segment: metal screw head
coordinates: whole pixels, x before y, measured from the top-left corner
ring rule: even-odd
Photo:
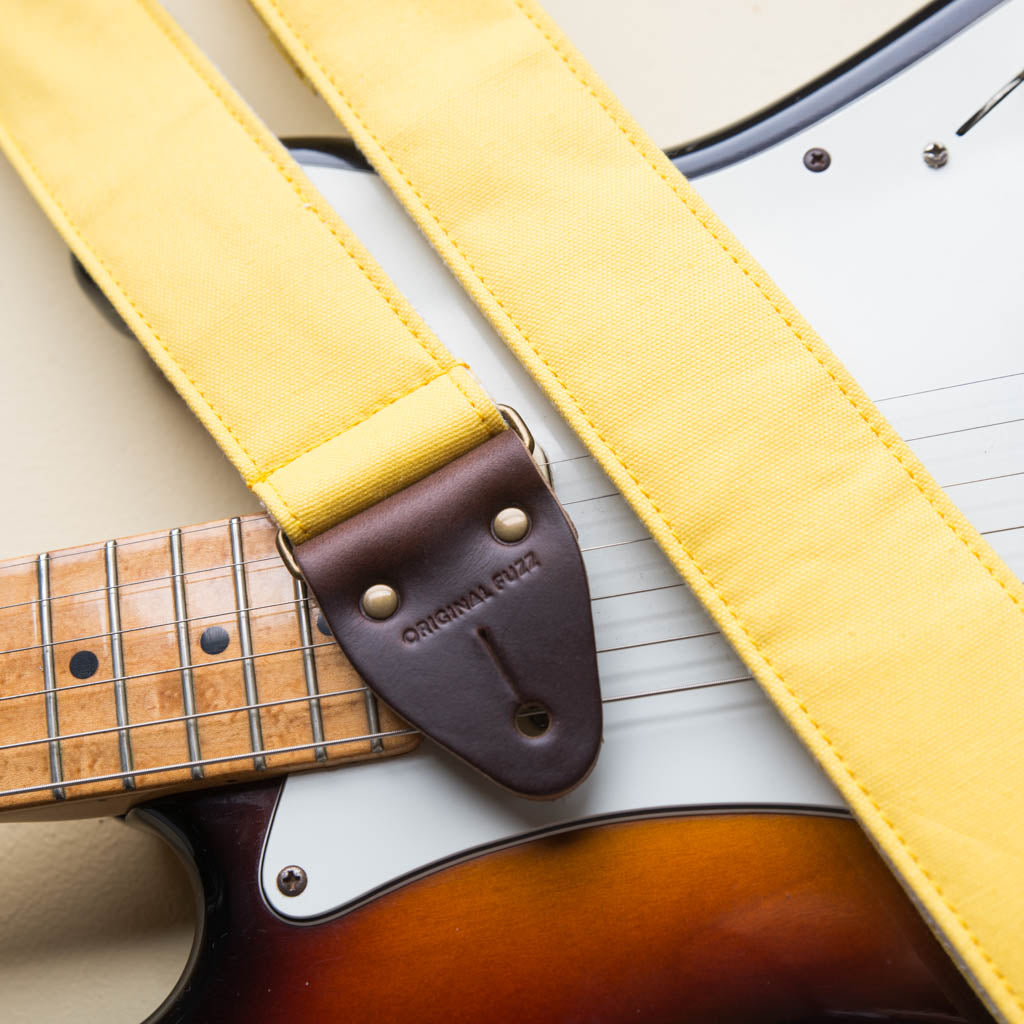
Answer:
[[[308,878],[304,869],[295,865],[289,865],[280,870],[277,877],[277,885],[280,892],[284,895],[290,897],[296,897],[304,891],[308,882]]]
[[[806,151],[803,157],[803,163],[806,168],[811,171],[817,173],[827,170],[831,162],[831,157],[828,151],[817,146]]]
[[[361,597],[360,605],[364,614],[370,618],[378,620],[384,620],[390,617],[398,609],[399,599],[397,591],[389,585],[383,584],[375,584],[367,589]]]
[[[947,164],[949,157],[949,152],[946,146],[938,142],[934,142],[925,147],[922,154],[924,161],[928,167],[935,169],[941,168]]]
[[[514,543],[524,538],[530,527],[530,519],[526,512],[516,507],[510,507],[502,510],[495,516],[492,522],[492,531],[497,539],[506,543]]]

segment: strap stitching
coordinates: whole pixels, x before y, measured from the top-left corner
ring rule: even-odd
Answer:
[[[418,331],[407,319],[396,304],[393,296],[389,295],[352,250],[348,242],[327,219],[319,208],[318,201],[320,197],[314,193],[308,193],[300,180],[289,173],[287,166],[278,159],[267,144],[246,122],[213,81],[169,29],[151,7],[150,0],[138,0],[140,5],[182,58],[203,82],[229,115],[290,186],[295,194],[302,202],[302,208],[312,213],[338,243],[340,247],[384,300],[402,324],[439,369],[445,369],[436,353],[430,350]]]
[[[9,129],[3,128],[11,146],[17,151],[21,159],[33,174],[42,192],[50,199],[80,243],[82,250],[90,255],[104,271],[113,285],[132,309],[153,338],[167,354],[213,415],[251,463],[253,470],[258,468],[255,460],[235,434],[210,403],[199,386],[173,358],[161,337],[127,292],[106,262],[87,241],[75,221],[42,176],[38,169]]]
[[[485,416],[478,404],[459,380],[450,374],[456,369],[468,370],[465,364],[460,364],[415,385],[395,398],[386,401],[373,408],[370,413],[324,440],[316,442],[285,463],[267,472],[252,482],[253,489],[261,485],[269,487],[285,507],[303,535],[308,535],[309,531],[303,520],[288,506],[280,490],[271,479],[273,475],[291,465],[306,455],[332,442],[354,428],[368,421],[381,411],[400,402],[428,385],[445,378],[458,390],[477,417],[485,430],[489,432],[490,428]]]
[[[480,422],[490,437],[490,427],[484,414],[476,401],[468,392],[464,384],[454,377],[450,377],[451,381],[470,405],[476,414]],[[469,367],[464,364],[459,364],[469,372]]]
[[[700,215],[674,181],[651,159],[631,133],[628,126],[621,123],[614,112],[559,48],[555,40],[525,7],[521,0],[511,1],[537,29],[577,79],[588,91],[647,164],[672,191],[698,223],[718,244],[722,250],[751,282],[759,293],[803,347],[826,373],[837,388],[910,478],[941,519],[984,567],[1017,606],[1021,606],[1021,600],[1010,591],[973,545],[971,539],[961,534],[956,526],[935,503],[910,467],[870,419],[856,399],[842,384],[814,348],[773,300],[765,288],[740,261],[727,244]]]
[[[905,838],[885,813],[818,723],[755,641],[735,611],[685,545],[671,522],[639,482],[624,460],[599,431],[573,394],[516,321],[492,288],[487,283],[405,172],[361,117],[329,71],[324,67],[309,44],[288,21],[275,0],[262,0],[269,4],[336,92],[339,100],[402,178],[476,278],[502,311],[513,328],[545,367],[601,443],[631,480],[672,536],[678,548],[716,596],[758,656],[789,695],[810,725],[827,745],[838,763],[865,797],[962,928],[1018,1007],[1024,1011],[1024,1004],[970,927],[911,848]],[[659,177],[669,186],[684,206],[751,282],[807,352],[811,355],[890,453],[936,512],[941,520],[975,557],[1019,609],[1020,601],[1007,587],[972,544],[946,516],[907,465],[817,353],[727,245],[699,215],[679,189],[647,154],[586,79],[559,48],[555,40],[519,0],[511,0],[544,38],[574,76]]]
[[[264,486],[270,490],[284,508],[288,516],[298,529],[302,536],[306,536],[308,531],[302,520],[291,508],[281,492],[271,480],[267,479],[262,481],[257,482],[252,485],[252,490],[257,493],[257,488]],[[283,529],[285,524],[278,523]],[[286,530],[289,536],[291,536],[291,531]]]
[[[385,400],[373,408],[369,413],[326,438],[315,442],[287,461],[263,473],[255,480],[254,484],[267,482],[271,476],[285,469],[306,455],[330,443],[351,430],[367,422],[380,412],[400,402],[417,391],[447,376],[451,371],[443,371],[426,380],[417,383],[401,394],[393,398]]]
[[[84,250],[89,253],[104,270],[111,282],[136,314],[160,347],[170,356],[166,344],[128,294],[105,261],[85,239],[74,220],[46,182],[34,164],[8,128],[3,129],[12,147],[16,149],[20,157],[31,170],[41,188],[54,204],[78,239]],[[175,365],[194,389],[209,410],[249,460],[254,471],[258,468],[256,462],[237,436],[207,399],[202,390],[177,362],[172,359]],[[267,481],[267,485],[274,493],[290,517],[305,532],[305,528],[282,494],[271,481]]]
[[[418,384],[403,395],[380,406],[367,416],[347,425],[330,438],[318,443],[274,469],[262,471],[258,482],[268,484],[304,534],[309,533],[302,520],[292,509],[280,491],[269,479],[270,475],[317,447],[332,440],[369,419],[378,412],[449,372],[454,366],[445,367],[440,358],[426,343],[418,330],[403,314],[393,296],[389,294],[350,247],[348,242],[323,215],[316,202],[320,197],[305,190],[301,182],[291,175],[284,164],[278,160],[262,138],[250,128],[209,76],[156,14],[147,0],[139,0],[140,4],[175,49],[200,78],[226,111],[271,163],[303,203],[303,209],[310,211],[327,230],[375,290],[381,296],[400,322],[438,368],[438,374]],[[471,407],[485,429],[490,431],[483,413],[460,385],[453,380],[461,396]],[[444,354],[450,356],[438,340],[438,345]]]

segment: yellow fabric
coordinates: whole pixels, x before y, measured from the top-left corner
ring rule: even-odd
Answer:
[[[1024,1022],[1024,627],[1022,587],[940,489],[800,315],[627,114],[533,0],[252,0],[501,333],[610,474],[798,733],[819,759],[970,976],[1008,1020]],[[879,245],[899,244],[879,224]]]
[[[156,4],[147,0],[0,0],[0,144],[88,270],[290,537],[300,542],[503,430],[501,417],[465,368],[456,364],[281,147]]]

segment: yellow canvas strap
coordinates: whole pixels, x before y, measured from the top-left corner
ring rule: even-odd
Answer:
[[[801,737],[813,751],[976,985],[1006,1019],[1024,1023],[1024,593],[1020,584],[946,496],[787,299],[633,121],[547,16],[530,0],[254,0],[255,5],[500,332],[609,473]],[[879,245],[899,244],[880,227]]]
[[[152,0],[0,0],[0,145],[79,258],[292,540],[300,542],[430,473],[503,429],[502,418],[465,368],[454,361],[266,129]]]

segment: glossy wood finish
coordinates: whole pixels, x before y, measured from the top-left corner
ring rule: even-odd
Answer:
[[[277,791],[270,787],[171,800],[160,807],[201,860],[205,887],[206,927],[192,979],[154,1022],[212,1021],[245,1024],[303,1021],[390,1024],[559,1024],[563,1022],[668,1024],[839,1021],[953,1022],[989,1020],[854,823],[846,819],[790,814],[710,814],[606,824],[478,856],[409,883],[342,917],[312,926],[289,925],[269,912],[257,889],[258,859]]]
[[[309,643],[303,636],[305,603],[275,549],[276,527],[263,516],[236,519],[234,551],[231,521],[55,552],[42,558],[16,559],[0,564],[0,810],[184,786],[251,778],[260,774],[395,753],[415,745],[413,735],[346,741],[376,732],[375,705],[333,638],[317,630],[318,607],[309,601]],[[319,712],[325,746],[317,747],[307,688],[312,678],[321,697],[312,708]],[[405,725],[381,706],[378,726],[386,732]],[[92,655],[91,675],[75,675],[74,655]],[[242,626],[248,624],[253,658],[247,662],[241,642]],[[251,756],[257,747],[267,751],[294,746],[304,749],[259,758]],[[204,633],[219,629],[225,646],[203,642]],[[60,778],[54,778],[53,754],[57,754]],[[113,775],[105,781],[73,782]],[[124,699],[118,720],[119,688]]]

